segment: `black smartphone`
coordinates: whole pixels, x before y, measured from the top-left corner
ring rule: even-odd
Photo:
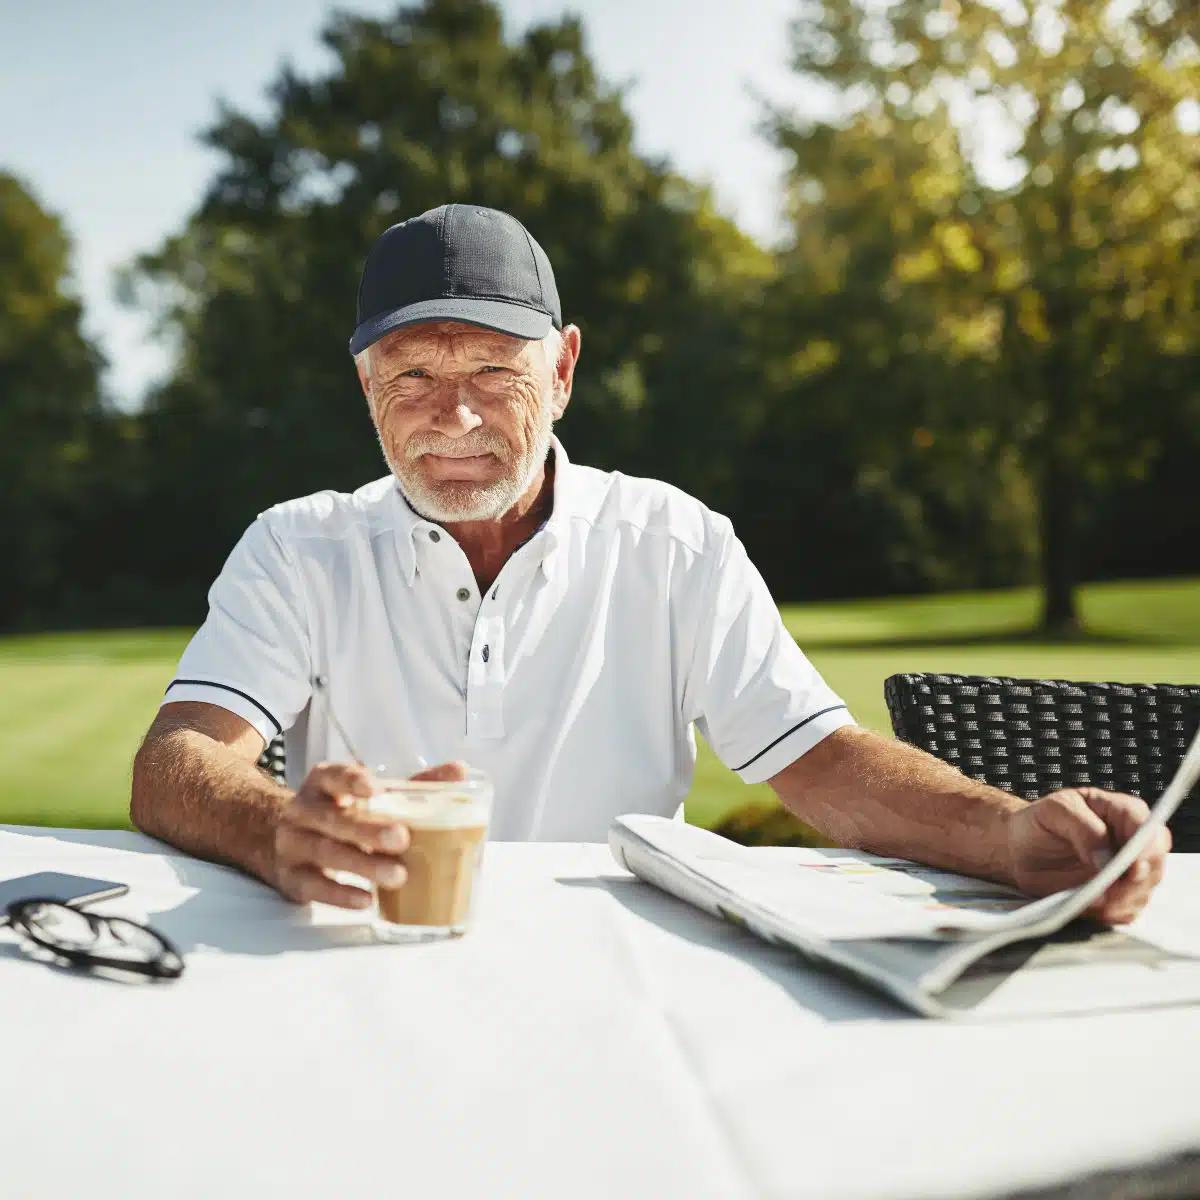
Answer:
[[[43,872],[0,881],[0,927],[8,924],[7,909],[12,902],[33,898],[55,900],[73,907],[126,894],[129,889],[127,884],[54,872]]]

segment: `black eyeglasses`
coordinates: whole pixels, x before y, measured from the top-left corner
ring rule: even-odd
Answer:
[[[6,909],[12,927],[40,947],[75,965],[92,968],[107,968],[162,979],[177,979],[184,971],[184,959],[166,937],[149,927],[124,918],[104,916],[79,910],[55,900],[33,898],[15,902]]]

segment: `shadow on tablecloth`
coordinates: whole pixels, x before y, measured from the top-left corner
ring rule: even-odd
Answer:
[[[556,882],[562,886],[603,890],[630,913],[696,945],[729,954],[757,970],[802,1007],[828,1022],[925,1020],[900,1005],[802,960],[797,953],[769,945],[745,930],[703,912],[675,897],[637,879],[614,877],[557,877]]]
[[[108,849],[117,849],[129,853],[150,854],[168,857],[184,856],[183,852],[168,844],[130,830],[78,828],[63,828],[44,826],[10,825],[0,824],[0,831],[17,833],[23,837],[51,839],[69,844]]]
[[[265,884],[239,870],[190,856],[165,843],[126,831],[20,827],[23,836],[43,837],[71,844],[162,858],[178,882],[195,893],[168,907],[156,907],[152,889],[133,883],[129,896],[113,902],[114,910],[146,921],[166,936],[184,956],[209,950],[230,954],[264,956],[382,945],[368,924],[347,914],[347,922],[332,922],[314,915],[313,910],[290,903]],[[0,954],[16,958],[25,954],[21,946],[0,942]],[[141,914],[132,910],[143,905]],[[113,878],[123,877],[114,870]]]
[[[149,914],[150,923],[168,937],[183,955],[209,950],[229,954],[269,956],[300,952],[326,951],[382,945],[369,924],[313,924],[307,910],[284,900],[264,885],[258,885],[265,893],[253,913],[247,913],[245,899],[203,889],[172,908]],[[188,883],[185,870],[179,873],[183,882]]]

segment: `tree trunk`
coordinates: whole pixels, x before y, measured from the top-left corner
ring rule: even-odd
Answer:
[[[1039,498],[1040,545],[1042,594],[1041,631],[1056,637],[1074,635],[1081,630],[1076,593],[1078,553],[1078,496],[1076,467],[1068,455],[1051,453],[1045,463]]]

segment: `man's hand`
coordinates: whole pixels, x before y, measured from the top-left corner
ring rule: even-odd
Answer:
[[[884,855],[911,859],[966,874],[1003,882],[1037,896],[1084,884],[1147,819],[1148,807],[1142,800],[1089,787],[1059,791],[1032,803],[968,778],[953,767],[920,750],[855,727],[839,728],[769,781],[792,812],[837,843]],[[1108,923],[1125,923],[1137,917],[1161,877],[1172,841],[1164,829],[1088,914]]]
[[[1011,814],[1008,819],[1009,849],[1013,881],[1019,889],[1033,895],[1043,895],[1078,886],[1091,878],[1147,818],[1150,809],[1142,799],[1084,786],[1053,793]],[[1131,922],[1140,912],[1163,875],[1164,861],[1172,845],[1169,831],[1162,828],[1132,866],[1109,889],[1088,914],[1103,922],[1116,924]]]
[[[386,887],[400,886],[406,878],[403,855],[409,844],[408,828],[389,814],[371,811],[362,803],[375,792],[375,782],[367,768],[355,763],[321,763],[311,770],[298,793],[284,806],[275,829],[273,883],[285,897],[298,903],[319,902],[359,910],[372,904],[372,894],[363,888],[341,883],[329,877],[328,871],[346,871]],[[450,763],[424,770],[413,778],[430,780],[466,778],[466,767],[460,763]]]

